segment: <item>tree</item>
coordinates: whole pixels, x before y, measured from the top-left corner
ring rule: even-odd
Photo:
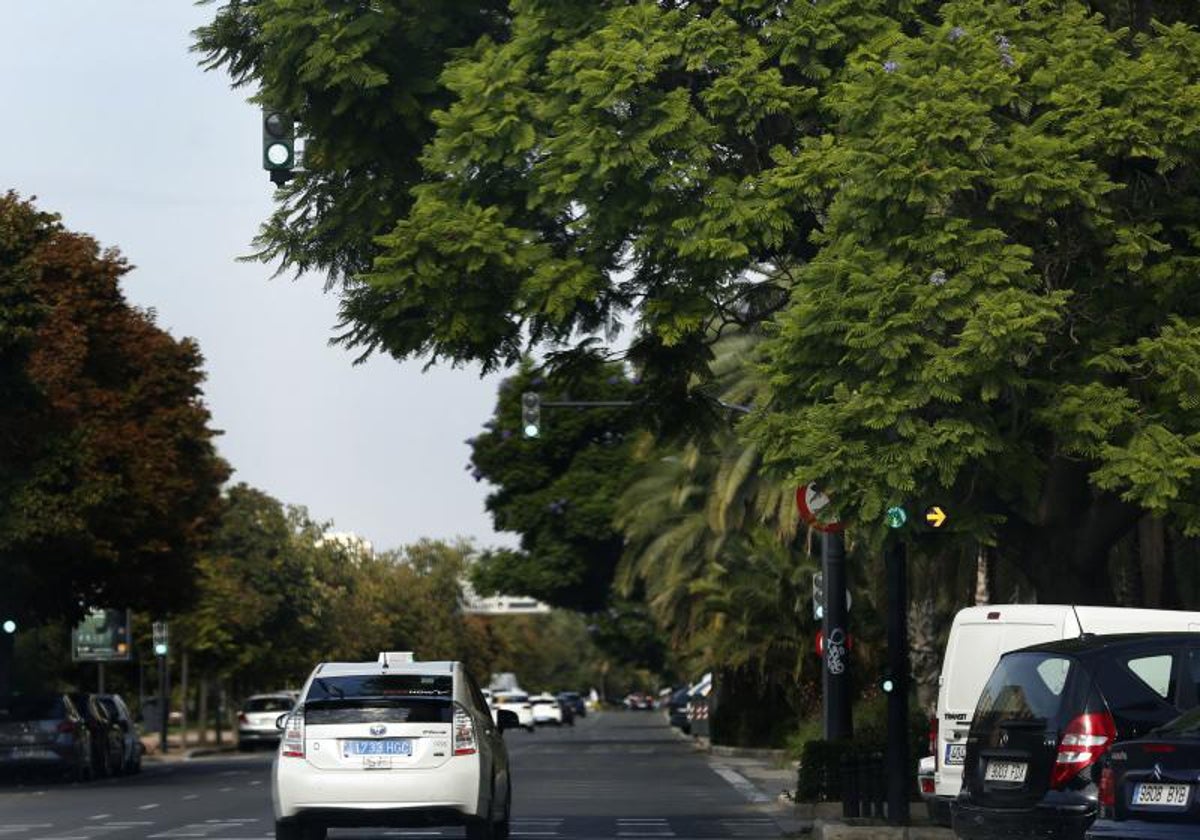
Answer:
[[[214,517],[227,467],[215,453],[209,414],[202,401],[202,357],[194,340],[177,340],[155,325],[153,314],[133,308],[125,300],[118,283],[130,267],[114,249],[102,252],[92,238],[67,231],[56,218],[10,192],[0,199],[0,393],[6,407],[0,419],[0,556],[4,556],[5,582],[0,592],[0,606],[27,624],[54,618],[73,619],[90,606],[130,607],[161,613],[187,603],[196,557]]]
[[[828,101],[839,131],[806,142],[786,163],[810,202],[828,208],[819,251],[804,269],[765,361],[773,383],[769,410],[750,423],[773,463],[798,478],[819,478],[835,489],[840,515],[877,534],[884,508],[898,501],[948,503],[963,535],[995,546],[1033,582],[1040,598],[1080,603],[1112,600],[1106,568],[1109,549],[1147,514],[1165,517],[1192,533],[1200,529],[1200,406],[1195,397],[1200,359],[1200,308],[1189,284],[1197,261],[1200,101],[1191,95],[1200,71],[1200,32],[1182,24],[1133,35],[1110,29],[1082,3],[1032,2],[1017,6],[964,0],[941,5],[943,21],[914,30],[898,27],[856,54]]]
[[[520,534],[520,551],[492,551],[481,557],[471,576],[480,592],[529,595],[559,607],[593,612],[608,606],[613,575],[624,541],[613,523],[613,506],[630,473],[629,436],[641,421],[636,407],[596,408],[542,407],[542,428],[538,438],[524,438],[521,420],[521,395],[528,390],[539,393],[543,401],[629,400],[640,392],[622,366],[583,356],[551,379],[528,364],[501,385],[495,412],[485,431],[472,440],[471,468],[477,478],[496,486],[485,502],[498,530]]]

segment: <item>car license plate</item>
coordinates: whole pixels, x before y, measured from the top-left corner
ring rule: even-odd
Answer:
[[[1021,783],[1025,781],[1028,765],[1023,762],[995,761],[989,761],[985,771],[985,780],[990,781]]]
[[[966,744],[946,744],[945,765],[964,765],[966,748]]]
[[[411,739],[389,738],[387,739],[359,740],[349,740],[343,741],[343,756],[347,757],[366,756],[412,756],[412,744]]]
[[[1132,805],[1143,805],[1182,808],[1187,807],[1190,797],[1190,785],[1184,784],[1140,783],[1135,788],[1132,801]]]

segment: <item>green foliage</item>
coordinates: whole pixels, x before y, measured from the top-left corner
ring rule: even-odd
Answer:
[[[1200,415],[1188,394],[1187,360],[1200,351],[1197,302],[1187,282],[1196,264],[1199,34],[1186,26],[1159,27],[1136,38],[1111,30],[1080,3],[1036,2],[1016,6],[964,0],[940,5],[940,21],[915,28],[897,25],[856,52],[824,102],[837,120],[837,133],[808,141],[783,161],[797,182],[826,185],[827,219],[764,361],[772,389],[769,409],[750,421],[752,434],[774,464],[799,480],[820,479],[836,489],[840,515],[878,537],[884,508],[898,500],[951,500],[963,537],[998,544],[1051,600],[1065,587],[1078,600],[1108,600],[1105,580],[1086,571],[1148,510],[1196,530]]]
[[[614,502],[627,481],[630,466],[628,434],[641,423],[636,407],[598,408],[557,407],[545,404],[557,401],[629,401],[638,393],[622,366],[584,357],[550,378],[528,365],[501,385],[496,409],[484,432],[471,441],[473,474],[495,486],[486,503],[498,530],[521,534],[521,550],[487,552],[473,570],[472,580],[480,592],[528,595],[557,606],[593,612],[607,606],[614,571],[624,541],[612,523]],[[541,434],[532,440],[523,436],[520,401],[524,391],[537,391],[543,400]]]
[[[212,521],[227,468],[215,453],[209,414],[202,401],[202,357],[194,341],[175,339],[154,324],[153,314],[130,307],[118,285],[129,267],[116,250],[102,252],[92,238],[67,231],[56,218],[10,192],[0,197],[0,393],[5,407],[0,420],[0,553],[4,558],[4,585],[0,590],[0,607],[25,627],[50,619],[74,620],[91,606],[131,607],[162,612],[187,605],[195,560]]]

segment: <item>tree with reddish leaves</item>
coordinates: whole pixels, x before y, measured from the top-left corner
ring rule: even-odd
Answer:
[[[24,626],[51,619],[73,619],[92,606],[128,607],[160,614],[186,606],[191,593],[195,558],[218,509],[220,487],[229,469],[215,452],[209,413],[202,400],[202,355],[193,339],[177,340],[155,324],[154,315],[128,304],[118,284],[131,266],[114,250],[101,250],[93,238],[68,231],[57,218],[11,192],[0,199],[0,453],[0,609]]]

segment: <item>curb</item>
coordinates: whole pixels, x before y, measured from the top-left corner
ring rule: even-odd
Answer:
[[[707,748],[710,753],[717,756],[761,760],[776,766],[781,766],[787,761],[787,750],[782,749],[748,748],[717,745],[710,743]]]

